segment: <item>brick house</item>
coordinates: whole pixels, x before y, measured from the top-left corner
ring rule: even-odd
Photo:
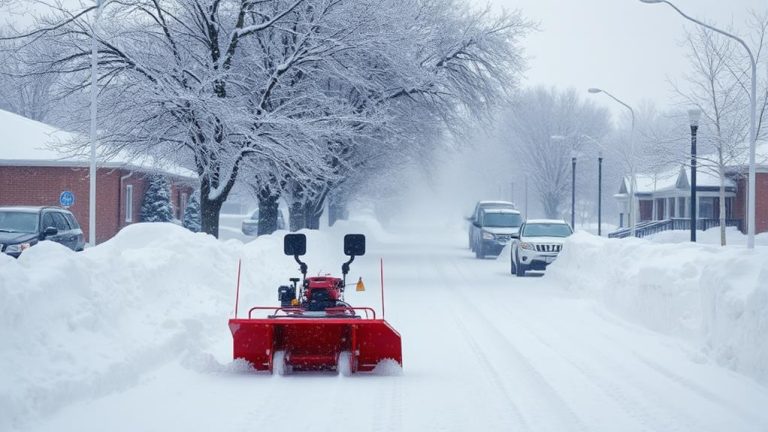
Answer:
[[[0,206],[29,205],[59,205],[59,196],[64,191],[73,192],[76,202],[68,209],[75,214],[88,240],[89,200],[89,160],[87,155],[64,155],[56,150],[57,145],[73,140],[76,136],[47,125],[4,111],[0,111]],[[181,219],[188,198],[194,190],[196,178],[193,172],[179,167],[162,165],[151,159],[135,160],[118,156],[99,161],[96,179],[97,188],[96,241],[101,242],[109,239],[125,226],[139,221],[139,213],[144,193],[148,186],[148,177],[153,174],[165,175],[171,185],[171,198],[176,219]]]
[[[636,176],[634,197],[638,224],[657,222],[670,222],[674,229],[690,229],[690,167],[681,167],[676,170],[672,170],[654,175],[640,174]],[[747,214],[748,164],[737,164],[727,168],[725,187],[725,204],[727,225],[738,227],[742,232],[746,232]],[[720,212],[719,177],[710,171],[699,169],[697,173],[697,218],[700,229],[705,229],[719,225]],[[755,227],[756,233],[768,232],[768,164],[765,157],[768,153],[768,144],[762,144],[757,151],[756,180],[756,204]],[[618,203],[620,228],[628,226],[629,200],[629,176],[622,180],[619,191],[614,196]]]

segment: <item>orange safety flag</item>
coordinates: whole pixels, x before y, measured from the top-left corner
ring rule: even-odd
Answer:
[[[356,291],[365,291],[365,286],[363,282],[361,277],[360,277],[356,285]]]

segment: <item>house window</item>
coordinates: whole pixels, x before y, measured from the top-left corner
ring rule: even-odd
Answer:
[[[126,189],[125,194],[126,194],[125,201],[125,222],[131,223],[133,219],[133,185],[128,184],[130,185],[126,185]]]
[[[714,211],[715,205],[715,201],[713,197],[702,197],[698,199],[699,203],[699,213],[698,218],[703,219],[711,219],[715,217]]]
[[[684,218],[689,216],[688,213],[689,212],[685,197],[680,197],[677,199],[678,203],[677,209],[678,207],[677,217]]]

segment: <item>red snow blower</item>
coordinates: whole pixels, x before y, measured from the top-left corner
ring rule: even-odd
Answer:
[[[349,266],[356,257],[365,255],[365,235],[349,234],[344,237],[344,252],[350,259],[342,265],[342,279],[330,276],[306,278],[307,265],[298,258],[306,253],[306,236],[302,234],[287,234],[284,239],[284,253],[295,258],[303,276],[300,286],[298,278],[290,278],[291,285],[278,287],[279,306],[258,306],[250,308],[247,319],[237,319],[237,304],[234,319],[229,319],[229,326],[233,336],[234,358],[248,360],[256,370],[275,372],[282,375],[298,371],[335,371],[344,375],[371,371],[382,361],[393,361],[402,366],[401,337],[383,318],[377,318],[374,309],[367,307],[354,307],[344,302],[344,293]],[[266,317],[254,318],[253,314],[262,311],[270,311]]]

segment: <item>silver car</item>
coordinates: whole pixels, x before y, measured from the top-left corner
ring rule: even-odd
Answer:
[[[528,220],[521,227],[518,235],[513,238],[511,246],[511,273],[520,277],[525,276],[527,270],[545,270],[548,265],[555,261],[562,249],[566,238],[573,233],[571,226],[562,220]]]
[[[244,234],[250,236],[254,236],[258,235],[259,210],[257,209],[247,218],[242,221],[241,229]],[[277,215],[277,230],[285,230],[285,224],[282,212],[278,210]]]

